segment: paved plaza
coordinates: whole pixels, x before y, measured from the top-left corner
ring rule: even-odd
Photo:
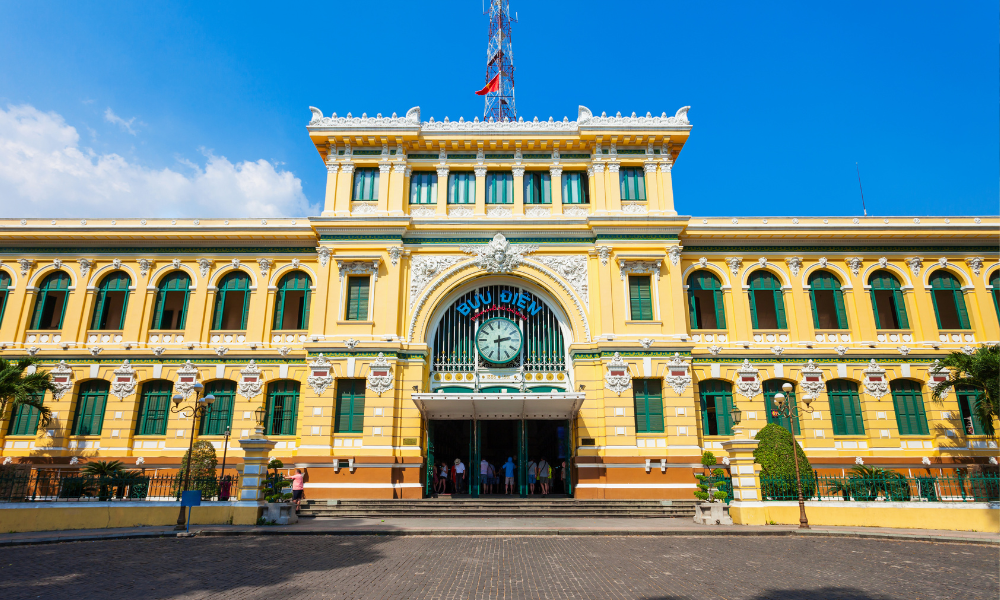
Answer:
[[[862,539],[732,536],[706,537],[511,537],[339,536],[281,536],[169,538],[79,542],[0,548],[0,596],[6,600],[18,598],[144,598],[225,598],[230,599],[297,598],[416,598],[439,599],[490,598],[587,599],[592,598],[695,599],[890,598],[911,599],[1000,597],[997,547],[981,545]]]

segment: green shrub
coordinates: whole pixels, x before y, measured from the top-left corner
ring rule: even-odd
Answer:
[[[760,442],[754,453],[755,462],[761,466],[762,492],[765,497],[780,498],[797,497],[796,478],[792,436],[788,430],[777,424],[771,423],[758,432],[754,438]],[[815,478],[811,465],[801,447],[795,444],[795,450],[798,454],[798,460],[803,496],[807,499],[815,494]]]
[[[191,475],[187,490],[201,490],[203,500],[207,500],[215,496],[218,491],[218,483],[216,470],[218,462],[213,444],[209,441],[199,440],[194,443],[190,461]],[[188,454],[186,451],[182,458],[179,472],[174,487],[174,493],[178,498],[181,492],[180,488],[183,484],[188,464]]]

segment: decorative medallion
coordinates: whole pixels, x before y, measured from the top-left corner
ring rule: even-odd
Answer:
[[[466,217],[472,217],[474,214],[472,209],[465,207],[455,207],[448,210],[448,216],[453,217],[465,218]]]
[[[380,352],[375,361],[369,365],[369,372],[367,376],[367,388],[380,396],[391,388],[393,384],[393,372],[392,367],[385,357],[384,353]]]
[[[58,365],[50,371],[51,381],[53,388],[53,399],[58,400],[62,398],[67,392],[71,390],[73,386],[72,377],[73,371],[65,361],[60,361]]]
[[[607,266],[612,248],[611,246],[603,245],[596,248],[602,266]]]
[[[853,257],[846,259],[846,263],[849,267],[853,275],[858,276],[861,268],[863,264],[863,259],[860,257]]]
[[[654,341],[653,339],[649,338],[641,338],[639,341],[640,345],[645,349],[646,349],[650,348]]]
[[[198,381],[199,370],[188,359],[182,367],[177,370],[177,380],[174,384],[173,388],[175,393],[181,395],[185,400],[189,397],[193,391],[195,385]]]
[[[261,372],[255,361],[251,360],[244,369],[240,370],[241,376],[238,388],[238,393],[245,398],[251,399],[261,394],[263,384]]]
[[[635,202],[622,202],[622,212],[628,214],[647,214],[647,207],[645,203]]]
[[[683,250],[683,246],[679,245],[673,245],[668,248],[668,254],[670,261],[673,266],[677,266],[679,263],[681,255]]]
[[[465,257],[431,256],[414,256],[410,262],[410,291],[409,302],[411,309],[420,294],[431,280],[463,259]]]
[[[866,390],[869,395],[877,399],[881,398],[889,393],[889,386],[885,370],[879,367],[874,358],[873,358],[867,368],[863,371],[864,375],[864,385]]]
[[[410,253],[401,246],[392,246],[388,248],[389,255],[392,266],[398,266],[400,257]]]
[[[772,353],[776,355],[776,356],[780,356],[783,352],[784,348],[780,346],[772,346],[770,349]]]
[[[415,207],[410,209],[410,216],[414,218],[431,218],[436,217],[436,210],[432,208],[422,207]]]
[[[911,269],[914,276],[919,276],[919,273],[922,267],[922,257],[908,257],[903,260]]]
[[[344,341],[344,343],[347,347],[349,349],[353,349],[360,343],[359,340],[352,338],[349,339]]]
[[[137,261],[140,268],[140,276],[146,276],[150,269],[154,264],[153,260],[141,258]]]
[[[267,277],[270,270],[274,263],[274,261],[270,259],[264,258],[260,258],[256,261],[258,262],[260,272],[263,277]]]
[[[761,393],[761,382],[758,369],[750,363],[746,358],[741,366],[737,371],[736,384],[736,392],[745,397],[751,399]]]
[[[818,398],[824,389],[825,384],[822,370],[817,367],[811,358],[803,368],[802,366],[801,373],[802,378],[799,386],[803,393],[803,398],[810,400]]]
[[[509,218],[513,216],[512,210],[510,208],[498,206],[494,206],[487,209],[486,216],[492,218]]]
[[[714,356],[716,356],[722,352],[723,351],[723,347],[717,345],[713,345],[708,347],[709,352]]]
[[[29,269],[33,266],[34,262],[33,260],[27,259],[17,259],[17,261],[20,267],[21,276],[26,276]]]
[[[93,261],[85,258],[78,259],[80,266],[81,277],[86,277],[93,265]]]
[[[114,376],[111,387],[110,393],[120,399],[133,395],[136,385],[135,371],[126,358],[118,369],[114,369]]]
[[[462,245],[461,250],[466,253],[475,255],[475,264],[487,272],[504,274],[513,272],[522,262],[525,256],[536,251],[538,246],[534,245],[514,244],[509,243],[503,234],[497,233],[489,244],[482,245]]]
[[[326,247],[317,247],[316,250],[318,255],[318,259],[321,266],[326,267],[329,261],[330,256],[331,252],[330,248]]]
[[[619,352],[616,352],[611,360],[607,365],[605,380],[605,387],[615,392],[619,395],[632,387],[632,378],[628,363],[621,357]]]
[[[314,361],[309,363],[310,374],[307,379],[307,383],[316,395],[322,395],[333,383],[334,379],[332,373],[332,363],[321,353]]]
[[[739,274],[739,270],[741,266],[742,262],[742,257],[726,257],[725,261],[730,268],[731,272],[734,276]]]
[[[692,380],[688,363],[676,352],[673,358],[667,362],[667,373],[664,379],[678,395],[682,394],[691,383]]]
[[[199,266],[201,277],[207,277],[211,268],[213,264],[212,260],[205,258],[201,258],[197,260]]]
[[[578,217],[587,217],[589,213],[588,209],[580,207],[569,207],[564,209],[563,213],[565,216]]]
[[[834,350],[841,356],[844,356],[848,350],[847,346],[839,345],[835,347],[834,346]]]

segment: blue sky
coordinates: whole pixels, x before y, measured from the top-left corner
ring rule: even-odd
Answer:
[[[311,104],[327,113],[401,113],[420,104],[423,118],[482,116],[482,100],[471,92],[483,85],[487,20],[473,2],[289,3],[175,3],[9,2],[0,3],[0,216],[106,217],[121,216],[265,216],[319,214],[326,172],[305,131]],[[691,104],[692,135],[674,170],[675,200],[681,215],[852,215],[861,213],[855,162],[860,164],[869,215],[997,214],[1000,203],[998,7],[992,2],[925,3],[919,2],[800,3],[528,2],[511,4],[520,18],[513,31],[518,115],[575,119],[579,103],[597,112],[669,113]]]

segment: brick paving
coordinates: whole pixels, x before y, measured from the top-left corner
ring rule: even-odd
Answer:
[[[813,599],[818,598],[869,599],[1000,598],[998,548],[979,545],[860,539],[743,537],[461,537],[331,536],[317,535],[143,539],[64,543],[0,549],[0,598],[149,599],[157,598],[294,599],[392,598],[451,599],[479,598],[584,599]]]

